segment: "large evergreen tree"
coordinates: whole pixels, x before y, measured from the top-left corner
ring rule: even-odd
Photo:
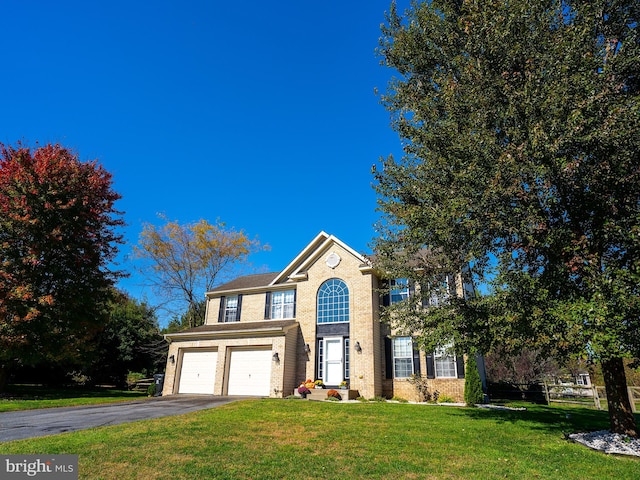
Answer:
[[[540,348],[557,355],[584,353],[598,359],[604,372],[612,431],[637,436],[638,432],[626,393],[623,357],[640,357],[640,39],[638,35],[640,4],[634,0],[538,0],[490,1],[436,0],[416,3],[400,16],[393,4],[381,37],[380,53],[386,65],[399,72],[381,99],[392,114],[393,126],[403,141],[406,155],[400,160],[388,158],[374,172],[381,211],[385,213],[376,246],[381,266],[397,276],[419,282],[427,296],[445,272],[460,271],[466,264],[480,281],[493,281],[492,296],[451,300],[449,305],[419,313],[410,308],[393,313],[401,324],[422,328],[425,343],[455,341],[458,347],[489,349],[496,344],[515,351],[524,346]],[[403,267],[399,250],[414,259],[410,269]],[[427,246],[432,255],[414,255]]]
[[[7,370],[12,364],[31,365],[42,363],[83,363],[83,357],[107,319],[105,306],[118,273],[109,268],[122,237],[116,230],[123,223],[113,204],[121,197],[111,189],[111,175],[95,162],[81,162],[75,154],[58,145],[47,145],[33,150],[21,145],[14,147],[0,145],[0,390],[3,385]]]

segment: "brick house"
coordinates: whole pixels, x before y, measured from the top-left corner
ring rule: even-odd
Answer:
[[[307,379],[322,379],[325,385],[335,387],[346,380],[352,394],[370,398],[375,396],[400,397],[410,400],[417,399],[416,389],[406,380],[413,374],[428,377],[429,389],[462,401],[464,385],[464,358],[441,352],[428,353],[416,350],[410,337],[395,337],[378,318],[382,302],[379,291],[381,279],[368,260],[334,236],[321,232],[280,272],[243,276],[207,292],[205,325],[165,336],[170,343],[164,384],[163,395],[179,394],[250,395],[281,397],[291,395],[301,382]]]

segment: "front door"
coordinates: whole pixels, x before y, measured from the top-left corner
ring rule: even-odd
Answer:
[[[344,361],[343,354],[344,350],[343,345],[343,340],[340,336],[335,338],[325,338],[324,341],[324,376],[323,380],[326,385],[333,386],[338,386],[344,379]]]

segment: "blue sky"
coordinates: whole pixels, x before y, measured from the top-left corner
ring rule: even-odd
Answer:
[[[3,25],[0,31],[4,70],[0,78],[0,143],[59,143],[76,151],[83,160],[97,159],[114,177],[114,189],[124,197],[118,204],[127,224],[119,267],[134,272],[126,254],[137,241],[143,222],[157,223],[157,212],[184,223],[203,219],[213,222],[219,219],[272,247],[250,259],[255,271],[279,271],[322,230],[335,235],[358,251],[368,252],[378,214],[370,170],[380,157],[400,153],[399,137],[389,128],[389,115],[379,103],[373,88],[384,89],[393,72],[381,66],[375,51],[389,0],[265,2],[193,1],[169,1],[3,0],[0,9]],[[136,297],[152,296],[135,274],[119,285]]]

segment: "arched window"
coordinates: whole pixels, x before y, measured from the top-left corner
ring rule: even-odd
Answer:
[[[325,281],[318,290],[317,303],[317,323],[330,323],[349,322],[349,291],[345,282],[336,278]]]

